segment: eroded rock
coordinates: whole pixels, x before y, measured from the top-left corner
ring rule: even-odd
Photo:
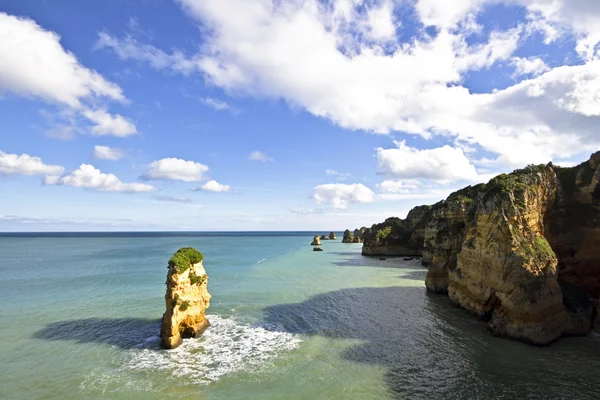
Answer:
[[[167,286],[165,297],[166,305],[166,311],[163,316],[161,327],[161,347],[171,349],[178,347],[184,338],[191,338],[200,336],[210,324],[205,317],[205,311],[209,306],[211,296],[207,289],[208,276],[202,264],[203,254],[192,248],[182,248],[177,251],[169,262],[168,273],[166,282]]]

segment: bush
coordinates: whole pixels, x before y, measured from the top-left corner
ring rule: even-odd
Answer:
[[[197,275],[193,272],[192,271],[189,275],[191,284],[193,285],[197,284],[200,285],[206,281],[207,276],[206,274],[199,276]]]
[[[189,247],[179,249],[172,257],[169,262],[169,267],[174,267],[178,273],[183,273],[193,265],[202,261],[204,257],[202,253],[193,248]]]

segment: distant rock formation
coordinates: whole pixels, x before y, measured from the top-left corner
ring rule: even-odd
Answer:
[[[330,232],[329,237],[330,240],[337,240],[336,234],[334,232]]]
[[[427,289],[433,292],[447,293],[453,302],[476,315],[489,321],[489,330],[496,335],[544,346],[564,335],[585,335],[595,323],[600,326],[600,220],[600,152],[591,155],[590,160],[572,168],[560,168],[551,164],[534,166],[498,176],[486,184],[467,187],[452,194],[445,200],[433,205],[413,209],[405,220],[391,218],[364,232],[363,255],[422,256],[424,264],[429,266],[426,282]]]
[[[323,251],[323,249],[319,247],[313,247],[313,251]]]
[[[194,248],[182,248],[177,251],[169,262],[167,279],[166,283],[167,287],[165,296],[166,306],[166,311],[163,316],[161,327],[161,347],[171,349],[178,347],[182,342],[182,338],[191,338],[200,336],[210,324],[205,317],[205,311],[209,306],[211,296],[207,290],[208,277],[202,264],[204,256]]]
[[[320,240],[319,235],[315,235],[311,244],[313,246],[319,246],[321,245],[321,241]]]
[[[352,243],[353,239],[353,237],[349,229],[346,229],[343,236],[342,243]]]
[[[320,240],[330,240],[328,236],[326,235],[321,235]]]

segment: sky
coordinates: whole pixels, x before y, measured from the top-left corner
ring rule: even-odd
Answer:
[[[569,166],[585,161],[600,145],[600,2],[585,0],[154,0],[57,1],[2,0],[0,10],[0,231],[275,230],[338,230],[367,226],[391,216],[404,217],[413,206],[435,203],[457,189],[530,164],[552,163]]]

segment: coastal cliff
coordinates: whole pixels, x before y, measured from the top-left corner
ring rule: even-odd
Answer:
[[[593,154],[589,161],[572,168],[560,168],[550,164],[529,167],[496,177],[486,184],[468,187],[452,194],[445,200],[427,208],[419,207],[411,211],[406,219],[391,218],[365,231],[363,255],[420,255],[428,269],[425,285],[429,291],[447,294],[454,303],[489,322],[489,330],[494,334],[538,345],[546,345],[564,335],[584,335],[592,329],[597,315],[596,308],[600,303],[600,178],[600,152]]]
[[[182,248],[177,251],[169,262],[167,279],[166,283],[167,287],[165,296],[166,306],[166,311],[163,316],[161,327],[161,346],[167,349],[172,349],[178,347],[184,338],[199,337],[210,324],[205,317],[205,311],[209,306],[211,296],[207,290],[208,276],[202,264],[203,254],[192,248]]]

